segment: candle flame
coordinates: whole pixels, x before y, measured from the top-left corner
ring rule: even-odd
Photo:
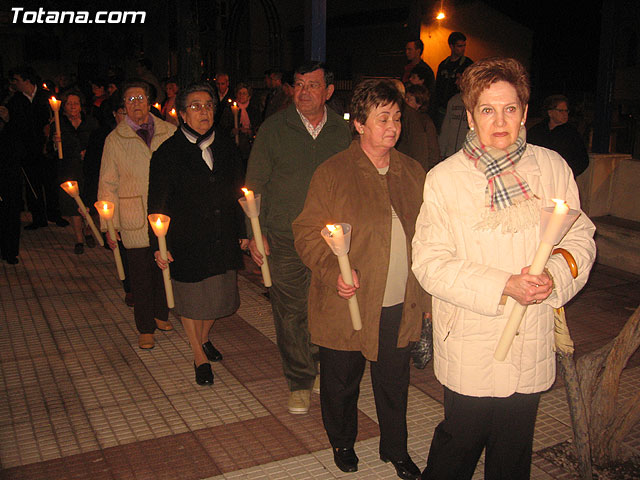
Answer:
[[[68,188],[72,188],[73,186],[72,182],[70,181],[68,181],[67,184]]]
[[[51,99],[54,103],[58,101],[57,100],[55,96],[52,96]]]
[[[445,13],[441,11],[439,12],[438,13],[436,17],[437,20],[441,20],[445,18]]]
[[[237,102],[234,101],[233,104],[235,106],[237,106]]]
[[[230,99],[229,97],[228,102],[231,103],[232,101],[231,97]]]
[[[49,90],[48,89],[48,87],[46,83],[43,83],[43,89]]]
[[[169,115],[176,116],[176,112],[175,108],[172,108],[169,113],[171,114]]]
[[[561,205],[567,203],[564,200],[560,199],[552,199],[552,201],[558,205]]]
[[[156,221],[156,226],[157,228],[161,228],[162,227],[162,223],[160,217],[158,217]]]
[[[243,191],[245,195],[250,191],[245,187],[244,186],[241,190]]]
[[[329,225],[326,225],[327,229],[331,232],[335,231],[336,229],[335,225],[331,224],[332,225],[327,224]]]
[[[154,106],[156,109],[160,110],[161,106],[159,103],[155,103]]]
[[[108,211],[109,209],[107,204],[105,203],[103,203],[102,207],[104,211]]]

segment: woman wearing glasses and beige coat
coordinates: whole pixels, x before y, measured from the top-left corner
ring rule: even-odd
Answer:
[[[134,299],[134,318],[139,335],[138,346],[143,349],[154,348],[154,329],[169,330],[173,328],[168,321],[168,311],[161,277],[154,265],[153,254],[150,248],[147,215],[147,197],[150,159],[154,151],[174,133],[176,127],[150,114],[149,95],[149,85],[142,81],[133,81],[126,84],[122,90],[126,116],[106,138],[101,162],[98,193],[98,200],[114,202],[115,207],[114,226],[126,249],[131,288]],[[107,242],[113,250],[118,243],[107,234]],[[107,229],[106,222],[101,219],[101,228],[104,233]]]
[[[236,272],[244,266],[241,248],[247,244],[242,210],[237,200],[241,195],[242,168],[238,151],[230,138],[215,131],[213,120],[217,98],[207,84],[194,84],[180,91],[175,103],[181,120],[181,127],[153,155],[150,168],[148,212],[168,215],[171,219],[167,235],[168,256],[175,299],[175,309],[180,316],[193,352],[196,383],[200,385],[212,385],[214,376],[209,362],[223,358],[209,340],[208,334],[215,320],[233,314],[239,306]],[[156,263],[160,269],[166,268],[167,264],[154,247]]]

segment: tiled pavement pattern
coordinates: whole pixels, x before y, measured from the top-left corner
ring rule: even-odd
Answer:
[[[318,395],[313,395],[310,415],[292,416],[286,412],[287,389],[282,374],[268,300],[255,275],[248,272],[239,277],[242,305],[236,315],[217,321],[210,336],[225,358],[214,366],[215,386],[202,388],[195,384],[190,349],[179,321],[173,318],[174,332],[156,334],[156,347],[151,351],[138,350],[132,310],[126,306],[110,253],[102,248],[86,249],[84,255],[73,255],[71,230],[52,226],[23,234],[19,265],[0,265],[0,478],[13,480],[112,479],[323,479],[340,478],[397,479],[393,467],[378,460],[378,431],[369,375],[364,377],[359,406],[361,413],[357,452],[360,458],[359,473],[343,474],[334,465],[321,420]],[[587,288],[566,310],[579,354],[592,350],[614,337],[640,300],[640,277],[597,265]],[[423,372],[412,367],[408,415],[410,453],[420,468],[424,467],[433,429],[442,418],[442,390],[428,365]],[[570,421],[563,387],[559,385],[543,395],[536,430],[534,451],[556,444],[571,437]],[[534,454],[532,479],[570,479],[571,475]],[[639,355],[635,356],[625,371],[621,389],[624,396],[636,391],[640,382]],[[627,438],[629,446],[640,452],[640,427]],[[482,479],[482,463],[474,478]]]

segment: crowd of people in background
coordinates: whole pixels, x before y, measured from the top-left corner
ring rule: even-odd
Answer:
[[[24,230],[71,226],[70,251],[79,256],[96,245],[83,217],[95,214],[94,201],[114,202],[116,237],[111,238],[101,218],[107,248],[120,247],[126,269],[125,302],[133,308],[140,350],[155,348],[155,330],[172,331],[161,272],[170,265],[177,312],[192,348],[196,384],[206,386],[215,383],[211,364],[224,358],[208,337],[215,320],[233,314],[240,304],[236,273],[245,267],[243,252],[259,267],[265,260],[237,202],[243,185],[261,195],[264,252],[269,258],[273,284],[269,293],[283,370],[289,389],[287,410],[295,416],[309,412],[312,393],[320,393],[322,416],[337,467],[346,472],[356,472],[357,400],[365,363],[369,361],[380,430],[380,459],[393,464],[400,478],[470,478],[489,437],[497,442],[487,453],[487,470],[511,472],[507,478],[528,478],[538,395],[553,379],[551,361],[552,307],[563,304],[583,286],[593,259],[593,228],[587,218],[572,229],[568,243],[581,264],[577,281],[555,263],[542,275],[528,275],[532,244],[513,224],[539,229],[537,220],[516,218],[513,207],[533,209],[555,195],[579,204],[574,180],[589,164],[582,138],[568,122],[569,99],[559,94],[544,100],[543,122],[526,131],[530,84],[522,65],[511,59],[472,60],[465,55],[467,36],[455,31],[447,39],[451,52],[434,71],[422,59],[424,42],[414,38],[405,45],[407,62],[397,79],[364,79],[349,95],[337,97],[332,73],[322,63],[306,63],[289,73],[275,67],[265,72],[262,90],[219,70],[212,80],[184,86],[173,76],[160,81],[145,58],[126,79],[116,68],[79,85],[66,75],[43,82],[29,66],[11,70],[0,99],[0,253],[7,264],[17,264],[24,200],[32,217]],[[422,474],[408,454],[406,416],[411,345],[419,339],[423,320],[431,318],[431,294],[434,300],[435,371],[445,390],[445,420],[436,428],[427,467]],[[532,366],[512,368],[503,379],[489,347],[500,329],[484,327],[482,321],[503,316],[505,302],[531,305],[542,326],[531,333],[532,348],[544,349],[544,358],[531,354],[522,361]],[[353,284],[345,283],[334,257],[317,232],[332,221],[349,222],[358,233],[352,238]],[[146,219],[151,212],[171,216],[168,259],[163,258]],[[353,331],[345,302],[358,291],[363,330]],[[76,179],[88,212],[82,212],[58,185]],[[49,97],[62,99],[59,135],[54,127]],[[508,432],[487,420],[496,408],[514,429]],[[478,354],[475,363],[445,352],[463,347]],[[476,380],[490,375],[493,388],[487,389]],[[473,328],[476,341],[467,340],[461,328]],[[543,363],[545,375],[527,377]],[[542,179],[528,175],[533,167],[541,170]],[[516,174],[516,164],[529,169]]]

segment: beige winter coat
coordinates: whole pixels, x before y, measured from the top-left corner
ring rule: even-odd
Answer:
[[[559,245],[569,251],[577,262],[579,276],[573,280],[565,260],[559,255],[552,256],[547,265],[556,285],[553,292],[542,304],[529,306],[517,336],[504,363],[494,360],[493,353],[515,301],[510,297],[505,306],[499,305],[503,290],[509,277],[531,263],[539,242],[539,226],[515,234],[473,229],[484,211],[486,178],[461,151],[436,166],[427,176],[424,189],[424,201],[417,221],[413,247],[413,271],[423,287],[433,295],[434,351],[434,368],[438,380],[450,389],[463,395],[505,397],[515,393],[532,393],[546,390],[552,385],[555,375],[553,308],[563,306],[585,285],[595,257],[594,226],[583,212]],[[571,170],[557,153],[540,147],[528,145],[516,169],[541,201],[541,206],[552,206],[552,198],[565,199],[570,208],[580,210],[578,192]]]
[[[125,248],[141,248],[149,246],[147,210],[149,167],[152,154],[165,140],[172,136],[177,127],[158,118],[154,117],[155,130],[150,149],[146,144],[133,130],[126,121],[122,121],[106,138],[101,164],[98,194],[98,199],[115,203],[114,227],[119,232]],[[107,231],[106,222],[101,219],[101,231]]]

